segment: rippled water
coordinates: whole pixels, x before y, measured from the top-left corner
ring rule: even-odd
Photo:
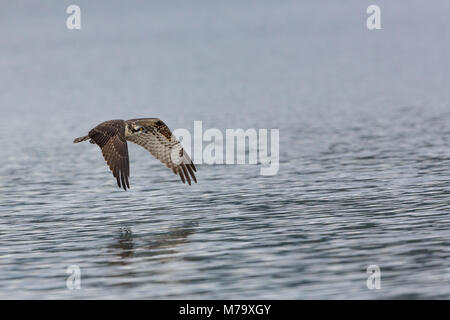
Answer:
[[[449,177],[450,173],[449,38],[448,2],[380,1],[383,30],[369,31],[365,28],[366,8],[371,2],[354,0],[343,4],[329,1],[318,2],[180,2],[170,5],[160,2],[78,2],[82,11],[82,30],[70,31],[65,28],[67,3],[58,1],[1,3],[0,18],[0,142],[2,161],[0,168],[0,298],[227,298],[328,298],[450,298]],[[202,120],[205,128],[280,128],[280,170],[276,176],[260,176],[258,165],[198,165],[198,184],[188,187],[139,146],[130,145],[131,191],[119,190],[96,145],[71,143],[104,119],[160,117],[172,128],[193,129],[193,120]],[[67,267],[78,264],[81,271],[81,290],[66,289]],[[381,268],[381,290],[368,290],[366,268],[373,264]]]

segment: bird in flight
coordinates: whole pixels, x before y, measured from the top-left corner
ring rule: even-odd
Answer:
[[[156,158],[172,170],[174,174],[179,175],[183,183],[187,182],[191,186],[191,178],[196,184],[197,182],[195,175],[196,169],[192,161],[181,145],[163,121],[157,118],[141,118],[143,119],[120,120],[110,120],[101,123],[88,132],[87,136],[80,137],[75,139],[73,143],[77,143],[88,140],[93,144],[97,144],[100,148],[104,158],[117,181],[118,186],[126,190],[130,188],[129,181],[130,170],[129,169],[129,161],[127,141],[133,142],[145,148]]]

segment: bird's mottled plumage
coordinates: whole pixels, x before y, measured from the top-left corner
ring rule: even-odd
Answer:
[[[74,143],[90,140],[90,142],[98,145],[101,149],[104,157],[109,167],[117,181],[118,186],[126,189],[130,187],[129,180],[130,173],[127,140],[135,143],[147,149],[153,156],[159,160],[180,177],[183,183],[187,181],[190,186],[192,180],[197,183],[195,175],[196,169],[192,161],[179,142],[172,134],[170,130],[163,121],[157,118],[144,118],[142,119],[120,120],[111,120],[103,122],[91,130],[87,136],[76,138]]]

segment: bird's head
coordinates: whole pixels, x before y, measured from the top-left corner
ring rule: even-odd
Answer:
[[[131,133],[135,134],[139,133],[144,132],[145,128],[144,126],[134,123],[130,123],[132,124],[128,124],[128,129]]]

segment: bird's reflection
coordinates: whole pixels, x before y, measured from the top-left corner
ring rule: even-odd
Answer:
[[[169,227],[166,233],[149,236],[141,237],[143,236],[135,237],[130,227],[126,227],[122,228],[116,242],[111,247],[116,251],[115,253],[120,259],[114,261],[113,263],[127,264],[134,260],[130,258],[140,258],[157,259],[162,262],[166,262],[174,259],[173,254],[177,252],[176,246],[189,242],[188,237],[194,233],[198,223],[197,221],[186,221],[180,226]],[[141,245],[136,244],[137,243],[145,242]]]

